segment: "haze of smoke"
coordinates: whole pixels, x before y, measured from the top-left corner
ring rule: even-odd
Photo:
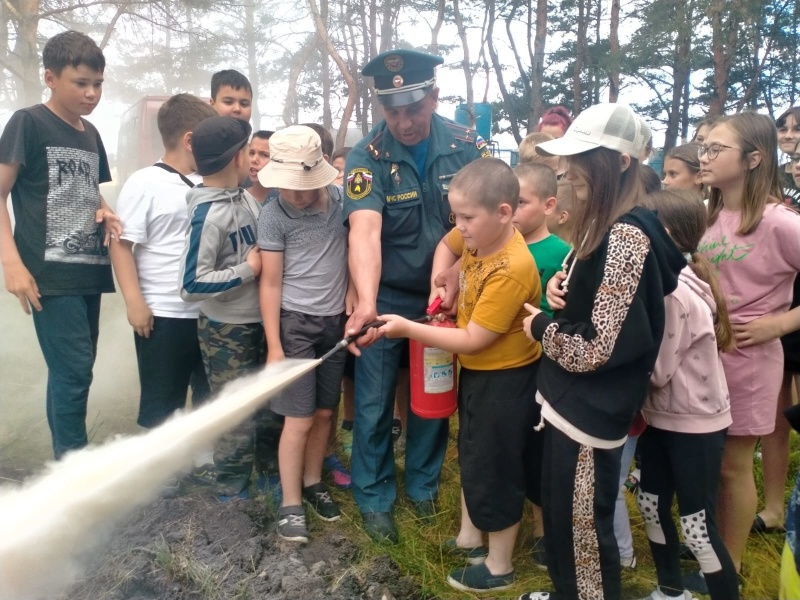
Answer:
[[[135,508],[155,498],[161,486],[172,476],[189,468],[195,454],[211,445],[221,435],[255,412],[265,400],[317,365],[317,360],[290,360],[271,365],[257,374],[232,383],[223,390],[219,398],[190,413],[184,413],[140,436],[116,439],[104,445],[92,447],[67,455],[62,461],[50,465],[47,472],[16,489],[0,490],[0,600],[35,600],[62,592],[79,577],[89,551],[106,537],[115,523]]]

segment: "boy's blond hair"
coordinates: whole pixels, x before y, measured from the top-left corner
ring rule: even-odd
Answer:
[[[535,149],[537,145],[543,142],[555,139],[549,134],[541,132],[534,132],[528,134],[522,141],[519,146],[519,161],[521,164],[534,162],[538,159],[545,158],[537,153]]]
[[[509,204],[515,212],[519,201],[519,182],[514,172],[506,163],[499,159],[486,157],[476,160],[463,167],[453,178],[449,187],[450,192],[456,190],[464,195],[467,200],[476,204],[489,211],[495,211],[503,204]]]
[[[544,201],[557,195],[558,181],[556,176],[552,169],[545,165],[540,163],[520,163],[514,168],[514,172],[520,180],[525,182],[539,199]]]

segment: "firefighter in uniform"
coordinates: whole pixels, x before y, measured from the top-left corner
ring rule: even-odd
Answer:
[[[413,319],[424,315],[431,292],[431,269],[435,247],[452,225],[448,196],[449,181],[466,164],[490,153],[485,142],[473,131],[435,114],[439,91],[435,84],[434,68],[443,62],[443,58],[409,50],[390,50],[375,57],[364,66],[362,75],[374,77],[374,89],[386,117],[350,151],[346,163],[344,215],[349,228],[349,268],[359,300],[345,328],[349,332],[375,320],[377,315],[393,313]],[[374,539],[396,543],[398,536],[391,512],[396,498],[396,477],[391,434],[395,387],[403,340],[381,338],[373,331],[360,339],[355,369],[355,415],[351,467],[354,494],[364,521],[365,530]],[[418,517],[433,515],[449,427],[446,419],[421,419],[409,411],[405,463],[405,491]]]

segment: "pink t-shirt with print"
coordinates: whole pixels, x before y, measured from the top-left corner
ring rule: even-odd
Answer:
[[[698,250],[716,266],[719,278],[727,303],[732,323],[743,324],[768,314],[780,314],[786,312],[791,304],[794,278],[800,270],[800,215],[785,206],[770,203],[765,209],[762,220],[754,231],[746,235],[736,233],[742,218],[738,211],[721,210],[714,225],[709,226],[699,246]],[[731,410],[733,422],[729,430],[730,435],[766,435],[774,430],[777,398],[783,373],[783,356],[780,340],[776,339],[761,345],[735,350],[721,355],[731,397]]]

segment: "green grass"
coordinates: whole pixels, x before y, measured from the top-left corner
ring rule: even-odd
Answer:
[[[440,544],[458,532],[460,507],[460,490],[455,445],[455,433],[451,430],[451,438],[443,471],[438,505],[439,513],[430,524],[416,518],[402,490],[402,456],[398,461],[399,481],[398,500],[395,509],[395,518],[400,534],[400,543],[395,546],[373,543],[363,531],[357,507],[350,493],[336,492],[335,497],[342,507],[344,519],[331,525],[314,522],[312,532],[322,526],[343,529],[361,548],[360,562],[364,562],[380,555],[388,554],[399,566],[402,573],[413,577],[420,587],[424,598],[456,599],[471,598],[516,598],[525,591],[553,589],[546,572],[534,566],[530,558],[531,532],[530,512],[526,509],[514,558],[517,582],[512,590],[491,595],[473,595],[451,589],[446,582],[447,574],[464,564],[441,553]],[[782,535],[751,536],[744,559],[746,579],[742,600],[764,600],[778,597],[780,555],[784,539]],[[656,587],[656,577],[643,524],[638,512],[633,495],[628,494],[627,499],[638,565],[634,571],[626,570],[623,574],[623,599],[645,598]],[[790,478],[793,482],[798,466],[798,439],[793,433]],[[760,483],[760,463],[756,461],[756,479]],[[685,572],[696,565],[685,563]],[[787,483],[787,501],[790,487]]]

